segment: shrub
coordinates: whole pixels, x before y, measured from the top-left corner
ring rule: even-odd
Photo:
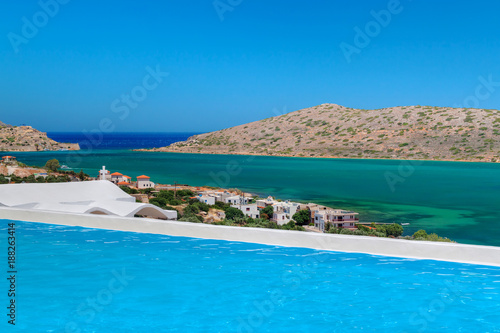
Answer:
[[[184,210],[184,214],[187,215],[194,215],[199,213],[200,211],[199,207],[196,205],[188,205]]]
[[[394,223],[395,224],[387,225],[378,225],[376,226],[376,230],[383,233],[387,236],[392,236],[397,237],[401,236],[403,232],[403,228],[401,225]]]
[[[135,194],[139,193],[137,189],[131,188],[127,186],[121,185],[120,188],[121,189],[128,194]]]
[[[157,198],[153,198],[149,200],[149,203],[159,207],[163,209],[167,206],[167,200],[164,198],[159,197]]]
[[[183,216],[177,221],[192,222],[199,223],[203,222],[203,218],[200,216],[199,216],[192,214],[188,214]]]
[[[419,230],[413,234],[413,238],[416,239],[425,239],[423,240],[427,239],[428,234],[427,234],[425,230]]]
[[[187,190],[178,190],[176,194],[177,197],[190,197],[194,196],[194,192],[186,189]],[[172,191],[171,191],[169,192],[174,192]]]
[[[220,201],[216,201],[214,206],[219,209],[221,209],[225,211],[226,209],[230,207],[230,204],[225,203]]]

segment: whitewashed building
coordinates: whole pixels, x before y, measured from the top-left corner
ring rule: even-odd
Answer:
[[[219,191],[218,192],[214,192],[213,194],[216,200],[217,201],[222,202],[226,202],[225,200],[226,198],[234,196],[234,194],[226,191],[223,192]]]
[[[273,205],[274,213],[273,211],[273,216],[271,220],[275,222],[280,225],[283,225],[291,221],[293,216],[298,210],[300,204],[294,202],[286,201],[284,202],[278,202]]]
[[[216,197],[215,196],[207,195],[199,195],[197,198],[199,201],[205,203],[209,205],[214,205],[216,201]]]
[[[244,205],[248,204],[249,200],[250,199],[239,195],[235,195],[237,196],[232,196],[224,198],[223,201],[224,202],[233,205]]]
[[[136,184],[137,189],[141,189],[154,188],[155,186],[155,184],[154,183],[150,181],[150,177],[143,175],[137,177],[137,186]]]
[[[359,220],[358,216],[359,214],[355,212],[342,210],[338,209],[339,210],[326,209],[328,210],[318,210],[314,211],[314,219],[313,217],[315,227],[321,231],[325,231],[325,224],[329,223],[336,228],[355,228],[355,225]]]
[[[247,216],[253,218],[259,218],[260,216],[260,214],[257,204],[244,204],[240,205],[234,205],[230,206],[240,210]]]
[[[265,208],[265,207],[274,205],[275,204],[279,202],[275,200],[274,199],[274,198],[270,196],[266,197],[268,198],[262,199],[257,199],[256,202],[257,206],[261,209]]]

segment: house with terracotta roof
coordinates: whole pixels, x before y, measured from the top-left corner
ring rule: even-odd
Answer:
[[[111,174],[111,182],[114,182],[112,183],[118,184],[118,183],[123,181],[123,174],[122,174],[118,172],[115,172]]]
[[[154,188],[155,186],[155,184],[149,180],[151,178],[145,175],[142,175],[137,177],[137,186],[136,184],[137,189],[141,189]]]
[[[2,159],[2,163],[7,164],[17,163],[17,158],[13,156],[3,156]]]

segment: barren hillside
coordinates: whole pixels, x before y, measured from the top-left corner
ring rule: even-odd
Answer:
[[[214,132],[194,136],[183,142],[177,142],[167,147],[151,149],[152,151],[225,154],[249,154],[283,156],[405,159],[457,160],[464,161],[500,161],[500,110],[467,109],[421,106],[396,107],[374,110],[363,110],[348,108],[333,104],[323,104],[317,106],[262,120]]]
[[[0,151],[32,151],[55,150],[65,149],[72,150],[78,150],[80,149],[78,144],[64,143],[59,143],[47,137],[46,133],[38,131],[30,126],[19,126],[19,127],[3,124],[5,123],[0,122]]]

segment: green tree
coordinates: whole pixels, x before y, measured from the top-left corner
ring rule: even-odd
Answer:
[[[159,207],[163,209],[167,206],[167,200],[165,198],[159,197],[157,198],[153,198],[149,200],[149,203]]]
[[[310,211],[306,209],[304,210],[300,210],[300,211],[295,213],[292,218],[298,225],[308,225],[310,222]]]
[[[273,215],[274,210],[273,206],[267,206],[260,211],[262,217],[264,213],[265,215],[266,217],[267,215],[267,219],[270,219]]]
[[[48,161],[47,161],[45,165],[45,168],[50,171],[55,172],[60,168],[60,165],[58,160],[56,159],[52,159]]]
[[[84,170],[80,170],[80,171],[77,176],[81,181],[83,181],[87,179],[88,175],[87,175],[82,171]]]
[[[225,210],[226,218],[226,219],[230,220],[234,220],[238,218],[244,218],[245,215],[244,215],[242,211],[238,209],[233,207],[230,207]]]
[[[9,182],[7,178],[6,179],[4,175],[0,175],[0,184],[8,184]]]

